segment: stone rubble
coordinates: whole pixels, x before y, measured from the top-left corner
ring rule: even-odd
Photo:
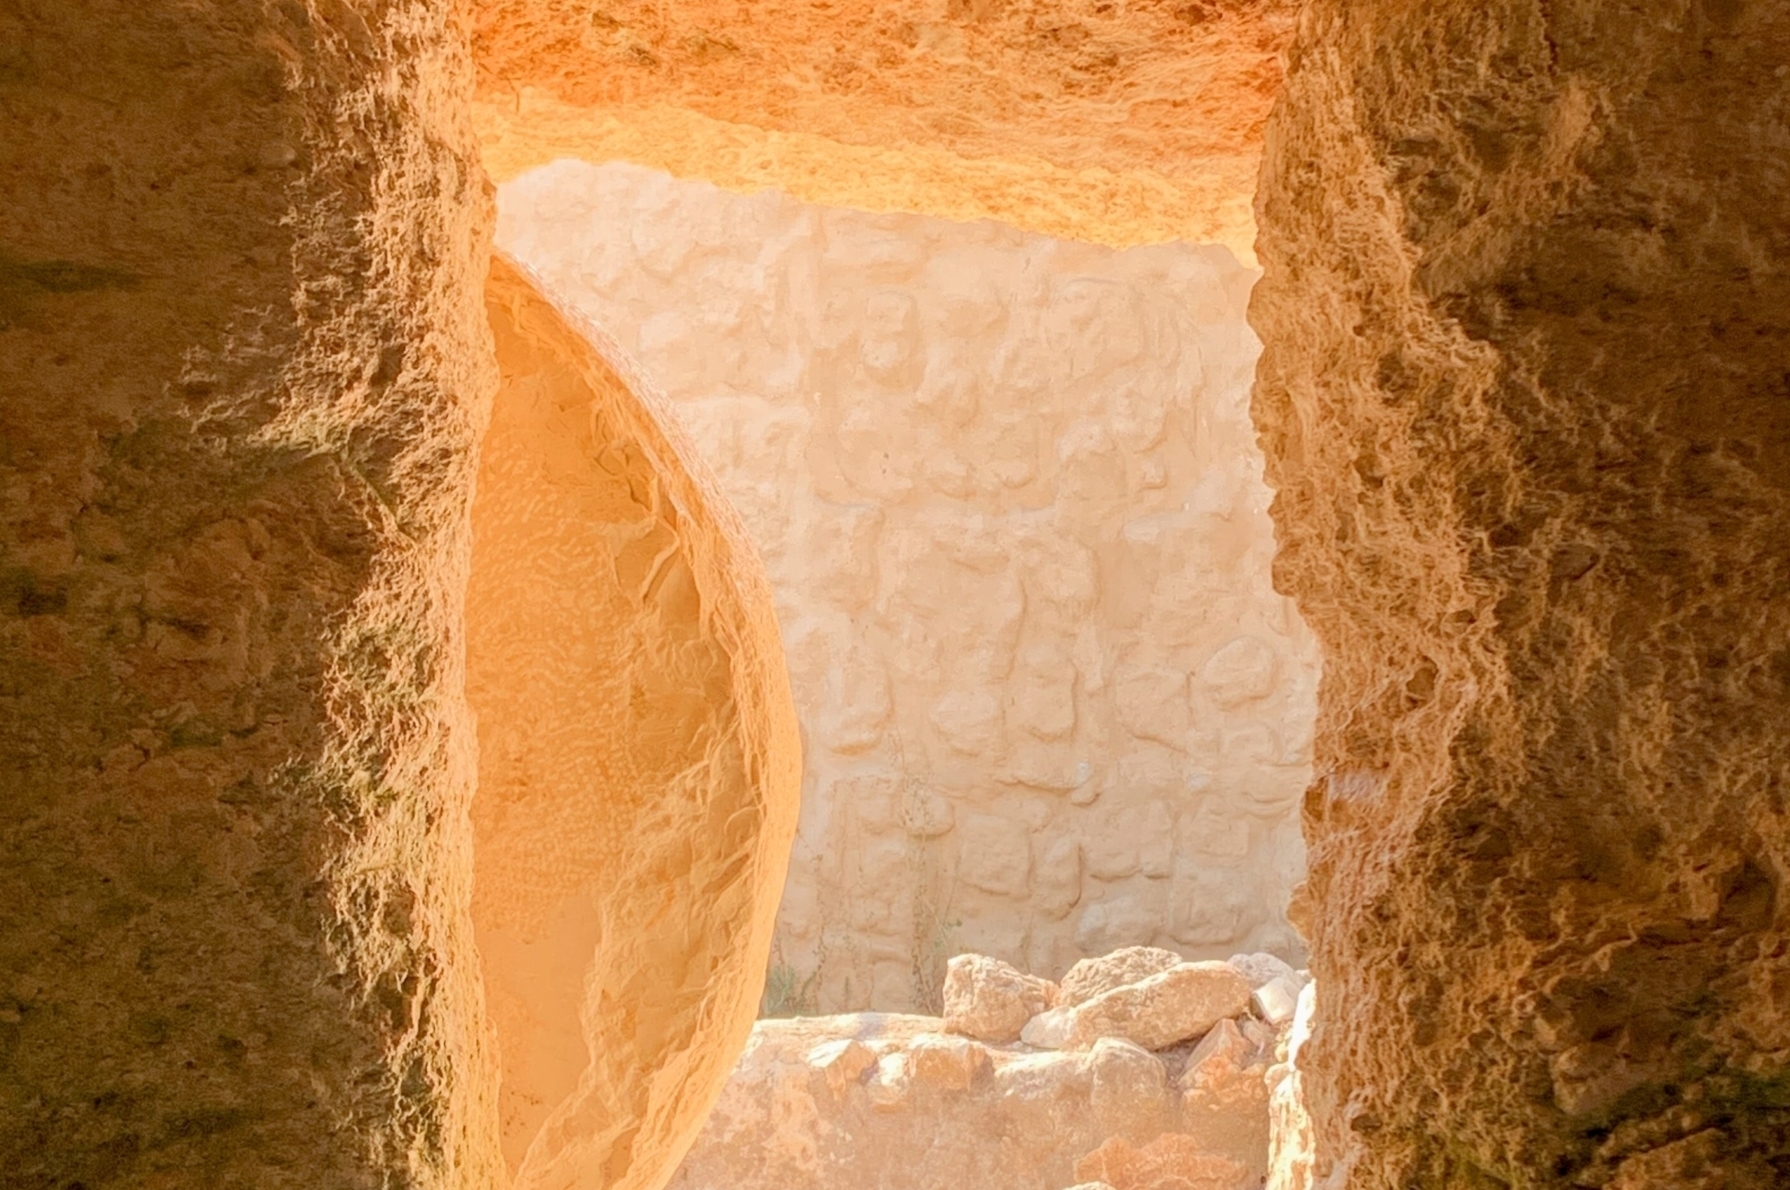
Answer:
[[[1240,955],[1226,962],[1185,963],[1171,952],[1135,947],[1077,964],[1059,986],[983,955],[958,955],[947,964],[946,1017],[872,1013],[760,1021],[713,1115],[670,1185],[671,1190],[918,1190],[957,1184],[1007,1190],[1258,1190],[1273,1170],[1275,1190],[1308,1190],[1309,1138],[1292,1063],[1310,1026],[1314,996],[1308,976],[1267,955]],[[1302,1008],[1274,1023],[1258,1010],[1291,994]]]
[[[1046,980],[1021,972],[1008,964],[983,955],[958,955],[948,961],[943,993],[945,1028],[950,1032],[992,1042],[1007,1042],[1019,1039],[1027,1021],[1051,1007],[1057,987]]]

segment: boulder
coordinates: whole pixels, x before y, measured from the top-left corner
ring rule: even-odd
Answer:
[[[950,1032],[996,1043],[1018,1040],[1027,1022],[1051,1006],[1052,986],[1048,981],[1021,972],[1007,964],[983,955],[965,954],[949,959],[943,990],[945,1028]]]
[[[1085,1049],[1104,1037],[1122,1037],[1152,1051],[1205,1035],[1217,1022],[1246,1012],[1251,991],[1245,978],[1226,962],[1209,962],[1183,963],[1142,980],[1109,990],[1068,1010],[1066,1048]]]
[[[1146,946],[1128,946],[1097,958],[1084,959],[1074,964],[1060,982],[1057,1003],[1062,1006],[1078,1005],[1100,994],[1128,984],[1132,984],[1172,968],[1183,961],[1180,955],[1164,949]]]

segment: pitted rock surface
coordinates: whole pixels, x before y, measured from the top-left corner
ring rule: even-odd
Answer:
[[[1561,1185],[1783,1185],[1790,1167],[1790,1015],[1782,989],[1790,986],[1790,830],[1780,789],[1790,768],[1790,313],[1790,175],[1784,172],[1790,7],[1766,0],[1627,6],[1499,0],[1413,4],[1312,0],[1302,16],[1258,194],[1264,272],[1251,312],[1265,343],[1254,404],[1276,496],[1277,586],[1296,596],[1324,646],[1318,781],[1306,796],[1313,973],[1349,1010],[1323,1016],[1300,1062],[1325,1185]]]

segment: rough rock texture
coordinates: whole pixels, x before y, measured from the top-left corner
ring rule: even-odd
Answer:
[[[1785,949],[1790,685],[1790,153],[1790,7],[1770,1],[1375,3],[1314,0],[1303,15],[1258,197],[1265,273],[1251,314],[1266,343],[1256,398],[1282,550],[1276,573],[1325,644],[1317,783],[1307,798],[1314,974],[1350,1011],[1320,1018],[1302,1067],[1318,1135],[1319,1173],[1353,1186],[1766,1186],[1790,1182],[1790,950]]]
[[[959,955],[948,961],[942,995],[946,1029],[992,1043],[1015,1041],[1028,1020],[1049,1008],[1054,997],[1050,982],[1021,972],[1007,964],[983,955]]]
[[[808,201],[970,220],[989,216],[1047,234],[1122,246],[1169,241],[1224,242],[1247,260],[1253,238],[1250,202],[1260,155],[1260,128],[1279,85],[1279,51],[1292,24],[1287,0],[1147,0],[1117,5],[1099,0],[901,0],[869,6],[788,0],[706,0],[669,6],[647,0],[477,0],[474,7],[481,97],[478,118],[488,166],[500,181],[559,157],[630,160],[748,192],[772,187]]]
[[[770,1010],[938,1007],[945,957],[973,949],[1048,977],[1117,946],[1155,942],[1200,959],[1244,949],[1300,954],[1281,910],[1304,865],[1295,823],[1318,668],[1308,634],[1268,583],[1272,543],[1245,400],[1256,348],[1240,315],[1252,275],[1220,248],[1164,247],[1119,252],[1022,234],[1011,228],[813,208],[773,194],[743,197],[629,166],[560,163],[501,190],[499,240],[617,338],[665,390],[754,534],[771,576],[807,742],[803,821],[780,920]]]
[[[1058,1003],[1066,1007],[1072,1007],[1100,994],[1163,972],[1181,963],[1183,959],[1179,954],[1158,947],[1129,946],[1099,956],[1078,960],[1060,980]]]
[[[1162,1049],[1182,1041],[1199,1038],[1221,1020],[1242,1014],[1249,1007],[1250,991],[1247,981],[1225,962],[1185,963],[1134,983],[1106,991],[1068,1010],[1065,1019],[1065,1045],[1069,1048],[1083,1048],[1103,1037],[1122,1037],[1150,1050]]]
[[[461,106],[470,73],[439,4],[362,0],[323,18],[305,4],[145,4],[88,0],[0,6],[0,821],[0,1182],[24,1190],[207,1186],[338,1188],[488,1186],[501,1177],[470,923],[466,812],[472,789],[472,731],[460,694],[460,615],[474,456],[494,381],[480,296],[488,211]]]
[[[1192,1078],[1188,1048],[1154,1054],[1112,1037],[1081,1053],[1040,1053],[945,1035],[939,1017],[860,1015],[760,1021],[701,1136],[670,1185],[671,1190],[831,1190],[873,1186],[883,1190],[932,1190],[944,1186],[973,1186],[983,1190],[1051,1190],[1100,1177],[1126,1190],[1256,1190],[1267,1167],[1266,1073],[1272,1044],[1237,1053],[1236,1077],[1218,1077],[1209,1059],[1204,1078]]]
[[[554,309],[512,265],[495,261],[487,299],[503,380],[483,449],[473,514],[474,547],[467,603],[467,696],[479,719],[479,790],[473,805],[476,883],[472,910],[501,1057],[503,1149],[517,1188],[596,1184],[619,1189],[657,1185],[683,1154],[730,1069],[755,1014],[800,793],[799,739],[769,590],[744,530],[647,382],[617,370],[615,347]]]

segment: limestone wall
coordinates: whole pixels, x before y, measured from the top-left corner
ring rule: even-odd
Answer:
[[[500,242],[611,332],[667,392],[756,538],[771,575],[805,737],[804,814],[778,929],[771,1007],[827,1011],[932,1006],[944,957],[978,949],[1055,976],[1081,955],[1152,941],[1200,958],[1262,948],[1297,957],[1281,910],[1304,862],[1293,808],[1306,783],[1317,666],[1309,635],[1267,578],[1273,547],[1246,396],[1258,345],[1242,319],[1252,276],[1223,249],[1178,246],[1116,251],[1025,234],[1009,227],[815,208],[769,192],[746,198],[628,166],[560,163],[507,185],[500,194]]]

